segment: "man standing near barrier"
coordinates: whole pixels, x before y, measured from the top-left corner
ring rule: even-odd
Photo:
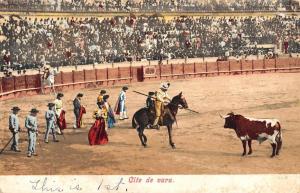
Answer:
[[[58,142],[60,141],[56,139],[56,120],[57,122],[56,117],[54,110],[54,108],[55,104],[53,103],[49,103],[48,105],[49,109],[47,110],[45,114],[46,124],[46,128],[45,137],[44,139],[45,143],[49,143],[48,138],[50,131],[50,130],[52,131],[53,139],[54,142]]]
[[[49,67],[51,68],[48,68],[49,72],[49,74],[47,78],[48,85],[50,86],[50,93],[51,91],[55,94],[53,95],[56,95],[55,86],[54,87],[55,82],[55,78],[56,72],[53,68]]]
[[[11,146],[11,150],[17,152],[22,152],[19,149],[18,145],[19,143],[19,131],[20,133],[19,119],[17,115],[20,110],[20,108],[18,107],[13,107],[12,109],[12,113],[9,117],[9,129],[12,133],[13,137],[13,142]]]
[[[27,128],[28,132],[28,157],[31,157],[32,155],[37,156],[36,149],[36,142],[38,134],[38,128],[37,117],[36,117],[38,112],[40,112],[36,109],[34,108],[30,111],[30,115],[27,116],[25,120],[25,127]]]
[[[126,105],[126,92],[128,89],[128,87],[124,86],[122,89],[122,90],[119,95],[116,106],[115,107],[115,111],[118,116],[119,114],[119,120],[121,120],[128,119]]]

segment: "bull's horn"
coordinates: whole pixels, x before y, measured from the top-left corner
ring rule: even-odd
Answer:
[[[222,114],[218,113],[219,115],[222,119],[225,119],[229,116],[220,115]]]
[[[222,115],[218,112],[219,116],[224,119],[224,116]]]

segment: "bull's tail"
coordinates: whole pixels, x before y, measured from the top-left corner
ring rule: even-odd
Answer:
[[[276,155],[279,155],[279,151],[281,150],[282,146],[282,135],[281,126],[279,122],[278,123],[278,127],[279,125],[278,130],[279,131],[276,137],[277,146]]]
[[[278,127],[279,125],[278,129],[279,133],[277,134],[278,138],[278,140],[282,142],[282,133],[281,129],[282,131],[281,125],[278,121]]]

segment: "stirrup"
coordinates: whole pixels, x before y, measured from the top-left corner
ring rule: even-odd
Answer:
[[[158,125],[151,125],[151,128],[154,129],[159,130],[160,128],[160,126]]]

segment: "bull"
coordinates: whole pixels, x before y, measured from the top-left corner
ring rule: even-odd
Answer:
[[[252,148],[251,146],[252,140],[257,140],[260,144],[266,140],[270,141],[272,148],[272,153],[271,157],[275,157],[273,156],[278,155],[282,146],[282,138],[281,127],[280,122],[276,119],[257,119],[245,117],[241,115],[235,114],[231,112],[224,116],[220,115],[225,121],[224,128],[234,129],[238,138],[242,141],[243,151],[242,156],[246,156],[246,147],[248,142],[249,151],[248,155],[252,154]]]

